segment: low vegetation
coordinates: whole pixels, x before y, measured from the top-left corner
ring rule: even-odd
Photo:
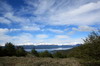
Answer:
[[[72,58],[66,58],[60,59],[62,58],[43,58],[37,57],[39,58],[35,57],[1,57],[0,60],[0,66],[81,66],[81,65],[78,59]]]

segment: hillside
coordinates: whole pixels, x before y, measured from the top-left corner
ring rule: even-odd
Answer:
[[[88,36],[84,41],[84,44],[80,46],[74,48],[69,51],[67,55],[69,57],[83,58],[86,59],[93,59],[100,60],[100,32],[93,32],[89,35]]]
[[[87,35],[89,36],[85,39],[84,40],[84,44],[73,48],[68,50],[67,50],[62,51],[64,50],[58,52],[61,52],[62,54],[66,54],[68,58],[69,57],[73,57],[87,60],[100,60],[100,32],[99,31],[97,32],[93,32],[89,34],[91,35]]]

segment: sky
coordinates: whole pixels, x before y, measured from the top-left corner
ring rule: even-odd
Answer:
[[[60,44],[64,45],[65,44],[70,45],[74,45],[79,43],[83,43],[83,39],[92,31],[95,31],[100,28],[100,0],[0,0],[0,45],[3,45],[7,42],[11,42],[15,44],[16,45],[20,45],[44,44]]]

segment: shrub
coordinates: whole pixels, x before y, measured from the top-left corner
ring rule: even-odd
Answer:
[[[54,58],[64,58],[65,57],[62,53],[58,52],[55,52],[53,55]]]
[[[39,56],[42,57],[52,57],[52,54],[50,53],[46,50],[47,51],[41,52],[40,51]]]
[[[32,49],[31,52],[31,54],[37,57],[39,56],[38,52],[34,49]]]
[[[16,56],[26,56],[26,52],[23,47],[19,46],[18,48],[17,46],[16,52]]]

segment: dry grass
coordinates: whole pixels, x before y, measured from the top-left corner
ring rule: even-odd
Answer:
[[[0,66],[81,66],[81,65],[77,59],[73,58],[63,58],[65,59],[57,58],[43,58],[29,57],[1,57],[0,60]]]

